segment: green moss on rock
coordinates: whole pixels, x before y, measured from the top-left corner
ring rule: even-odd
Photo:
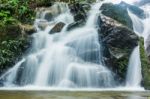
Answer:
[[[146,89],[150,89],[150,63],[148,59],[148,55],[147,57],[144,46],[144,41],[142,37],[140,40],[140,53],[141,59],[142,69],[143,81],[143,85],[145,88]]]

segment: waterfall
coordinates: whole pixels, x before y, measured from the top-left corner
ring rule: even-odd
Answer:
[[[45,86],[57,88],[57,87],[66,88],[93,88],[114,87],[115,83],[114,78],[112,73],[102,62],[101,49],[101,45],[99,42],[98,34],[96,26],[97,26],[97,20],[99,13],[99,9],[101,5],[100,3],[94,5],[91,10],[86,24],[85,26],[71,30],[72,31],[66,31],[67,26],[71,23],[74,22],[73,17],[69,10],[68,5],[64,3],[57,3],[50,8],[40,10],[37,14],[37,18],[35,21],[35,26],[39,32],[32,34],[33,39],[33,43],[30,51],[28,55],[27,55],[11,69],[0,77],[4,80],[4,85],[5,87],[13,85],[14,86],[27,86],[29,85],[42,87]],[[61,32],[53,34],[48,33],[53,29],[53,27],[60,22],[66,23]],[[52,15],[52,18],[46,16],[50,11]],[[40,28],[41,23],[42,24],[46,25],[44,29]],[[53,12],[52,8],[55,9]]]
[[[130,57],[128,67],[127,76],[126,83],[127,87],[140,87],[141,82],[142,78],[141,71],[141,64],[140,55],[139,46],[135,47],[135,48],[132,53]]]
[[[144,38],[145,48],[147,48],[147,46],[146,42],[148,39],[148,37],[150,34],[149,21],[150,23],[150,9],[149,4],[142,6],[141,9],[144,10],[145,14],[145,18],[143,19],[140,18],[134,14],[128,9],[128,13],[131,19],[133,24],[133,28],[136,34],[139,35],[139,36]]]
[[[133,51],[130,57],[128,68],[126,81],[126,85],[129,87],[140,87],[140,84],[142,80],[141,65],[140,55],[139,46],[137,46]],[[128,9],[128,13],[132,21],[133,25],[134,32],[140,37],[143,37],[144,39],[145,48],[147,48],[146,42],[148,39],[149,33],[150,31],[148,22],[149,24],[150,20],[150,14],[149,12],[150,10],[146,10],[149,8],[146,9],[144,6],[143,10],[145,11],[146,17],[145,19],[141,19],[135,15]],[[149,5],[146,5],[146,7],[149,7]]]

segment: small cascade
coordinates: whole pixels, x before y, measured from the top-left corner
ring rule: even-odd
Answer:
[[[141,68],[141,64],[140,55],[139,46],[135,47],[135,48],[132,53],[129,60],[128,68],[126,82],[126,86],[129,87],[140,87],[141,85],[140,86],[142,78]]]
[[[32,47],[28,55],[19,62],[11,69],[0,77],[3,79],[5,88],[8,85],[12,87],[15,86],[32,86],[43,87],[66,88],[111,88],[115,86],[115,82],[114,80],[113,73],[107,68],[102,64],[101,45],[99,42],[98,34],[96,26],[97,26],[97,20],[99,13],[99,9],[102,3],[98,3],[92,7],[86,25],[82,27],[69,31],[66,31],[67,26],[74,21],[67,4],[63,3],[56,3],[55,5],[49,8],[38,9],[37,18],[35,21],[35,27],[37,28],[38,32],[32,35],[33,37],[33,42]],[[60,22],[63,22],[65,25],[61,32],[53,34],[48,33]],[[44,25],[46,27],[40,27]]]
[[[142,81],[141,65],[140,55],[139,46],[137,46],[133,51],[130,57],[128,68],[126,83],[127,87],[140,87],[141,79]],[[143,37],[144,39],[145,48],[147,48],[147,46],[146,42],[148,39],[149,33],[150,31],[148,23],[150,22],[150,15],[149,10],[146,9],[144,5],[143,11],[144,9],[146,16],[146,18],[142,19],[141,19],[135,15],[128,9],[128,13],[132,21],[133,25],[134,32],[140,37]]]
[[[132,21],[133,25],[133,29],[135,33],[139,36],[142,36],[143,35],[144,27],[143,20],[142,20],[137,16],[132,13],[128,8],[127,10],[129,15]]]
[[[126,86],[128,87],[132,87],[136,88],[141,87],[142,76],[141,69],[141,64],[139,46],[135,47],[130,57],[128,67],[126,79]],[[143,20],[142,20],[131,12],[128,8],[127,10],[129,15],[132,21],[133,25],[133,29],[136,34],[140,37],[143,35],[144,27]]]
[[[138,17],[129,10],[128,9],[128,13],[131,19],[133,24],[133,28],[136,34],[144,38],[145,46],[146,49],[147,47],[146,41],[148,40],[148,36],[150,35],[150,30],[149,26],[150,18],[150,11],[149,4],[147,5],[145,5],[141,7],[142,11],[143,9],[145,13],[145,17],[146,18],[142,19]]]

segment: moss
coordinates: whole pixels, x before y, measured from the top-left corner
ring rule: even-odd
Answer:
[[[150,73],[150,63],[148,59],[148,55],[147,57],[144,47],[144,42],[143,38],[140,38],[140,53],[141,59],[142,69],[143,81],[143,85],[146,89],[150,89],[150,75],[149,77]]]
[[[117,59],[115,63],[117,67],[116,67],[118,71],[117,70],[117,74],[121,77],[120,81],[123,81],[123,83],[126,78],[127,67],[128,67],[129,56],[127,56],[122,58],[118,60]]]

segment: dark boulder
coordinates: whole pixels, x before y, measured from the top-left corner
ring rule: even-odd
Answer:
[[[52,34],[56,33],[61,32],[61,31],[65,25],[65,23],[61,22],[58,23],[53,27],[49,33]]]
[[[53,15],[51,11],[45,13],[45,18],[47,21],[51,21],[53,17]]]
[[[80,27],[84,25],[84,22],[82,21],[76,21],[78,22],[74,22],[68,25],[67,29],[68,31],[74,29],[78,27]]]
[[[75,21],[79,21],[84,20],[85,22],[85,15],[82,13],[78,13],[74,15],[74,19]]]
[[[86,3],[74,3],[69,5],[70,11],[74,17],[74,21],[76,22],[69,24],[67,30],[69,30],[79,27],[83,26],[86,22],[87,17],[87,13],[90,9],[91,5],[90,7],[90,4]]]
[[[87,8],[90,8],[90,5],[86,4],[74,3],[75,4],[70,4],[69,9],[70,7],[70,12],[73,14],[75,21],[81,21],[81,20],[85,21],[87,17],[87,12],[89,9]]]
[[[105,64],[110,67],[115,74],[118,75],[118,80],[123,81],[125,80],[127,68],[129,57],[134,48],[134,47],[138,45],[138,41],[139,39],[137,35],[132,31],[126,27],[114,20],[103,15],[102,14],[99,18],[100,23],[99,26],[100,27],[99,31],[99,35],[102,42],[103,48],[103,57]]]

